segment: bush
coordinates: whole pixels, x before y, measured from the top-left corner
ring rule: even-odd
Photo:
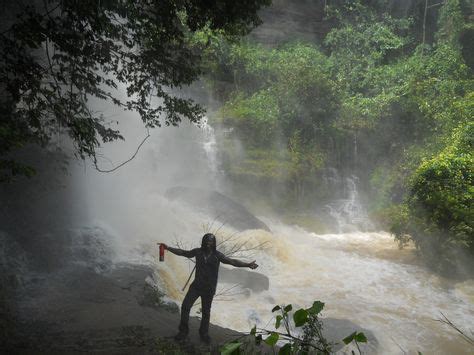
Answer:
[[[332,349],[332,344],[327,341],[322,333],[323,325],[319,317],[324,307],[324,303],[320,301],[314,301],[312,306],[308,308],[302,308],[292,312],[293,308],[291,304],[281,306],[277,305],[272,309],[272,313],[277,313],[275,320],[275,331],[263,329],[252,328],[250,334],[252,341],[257,347],[263,342],[269,346],[273,347],[280,341],[278,355],[303,354],[330,354]],[[234,355],[244,354],[249,345],[242,342],[227,343],[221,350],[221,354]],[[363,332],[354,332],[342,340],[345,345],[354,342],[360,354],[359,342],[367,343],[367,339]],[[296,328],[302,329],[302,332],[295,332]],[[285,330],[279,331],[280,328]]]
[[[451,138],[451,144],[439,154],[433,158],[422,163],[416,171],[412,179],[409,196],[398,218],[394,220],[392,230],[401,242],[409,234],[423,254],[428,257],[435,266],[440,269],[456,267],[458,253],[465,253],[474,256],[474,210],[472,209],[474,197],[474,158],[472,153],[474,140],[474,124],[470,123],[457,128]]]

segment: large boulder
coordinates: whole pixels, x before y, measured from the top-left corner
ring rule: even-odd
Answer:
[[[171,200],[179,200],[187,203],[199,211],[207,214],[212,218],[219,221],[240,231],[251,229],[261,229],[271,231],[267,225],[252,214],[242,205],[234,201],[228,197],[218,192],[214,191],[188,187],[177,186],[167,190],[165,196]]]
[[[259,292],[264,291],[269,289],[269,280],[268,276],[258,272],[237,268],[228,268],[221,266],[219,272],[219,281],[228,283],[232,283],[241,285],[241,287],[249,289],[255,292]]]

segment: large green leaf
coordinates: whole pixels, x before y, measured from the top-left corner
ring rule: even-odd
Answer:
[[[291,345],[290,343],[286,343],[283,347],[281,347],[278,353],[280,355],[290,355],[292,350]]]
[[[306,310],[311,314],[316,315],[320,313],[323,309],[325,304],[323,302],[319,301],[315,301],[311,307]]]
[[[353,341],[357,333],[358,332],[354,332],[348,336],[347,337],[343,339],[344,344],[346,344],[346,345]]]
[[[308,318],[308,312],[304,309],[299,309],[294,313],[293,317],[295,324],[296,327],[299,327],[303,325],[307,322]]]
[[[281,323],[281,321],[283,318],[281,315],[277,315],[275,325],[275,329],[278,329]]]
[[[355,339],[358,342],[366,343],[367,341],[367,339],[364,333],[362,332],[360,332],[356,334]]]
[[[223,355],[239,355],[240,353],[240,348],[242,344],[243,343],[237,342],[233,343],[226,343],[220,350],[220,354]]]
[[[354,340],[357,342],[366,343],[367,341],[367,339],[364,333],[362,332],[354,332],[342,340],[346,344],[348,344]]]
[[[268,337],[264,340],[266,344],[271,345],[269,346],[274,346],[277,342],[279,338],[279,334],[278,333],[272,332],[269,337]]]

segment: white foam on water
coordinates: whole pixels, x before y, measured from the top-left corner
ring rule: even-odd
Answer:
[[[264,219],[273,232],[254,230],[241,233],[237,236],[256,245],[266,241],[270,248],[256,252],[255,258],[260,267],[256,270],[270,278],[269,290],[262,292],[244,292],[233,297],[233,301],[215,299],[211,319],[214,324],[246,332],[258,321],[262,327],[272,323],[271,309],[275,304],[290,303],[295,307],[309,307],[315,299],[325,302],[324,317],[347,319],[373,332],[379,343],[378,354],[401,353],[400,346],[407,351],[431,354],[458,354],[469,353],[468,345],[451,329],[435,320],[443,313],[459,327],[469,334],[474,324],[474,284],[472,280],[459,283],[441,278],[413,262],[413,250],[399,250],[392,236],[385,232],[351,232],[336,234],[317,235],[295,226],[286,225],[276,220]],[[203,226],[211,222],[217,216],[206,216],[176,202],[168,201],[163,195],[167,188],[176,185],[213,189],[214,146],[211,139],[202,141],[202,135],[195,126],[184,125],[178,129],[170,128],[156,130],[135,159],[114,174],[99,174],[90,169],[85,172],[85,183],[91,216],[116,236],[117,260],[152,265],[156,270],[155,278],[170,299],[180,303],[186,293],[181,291],[194,265],[184,258],[166,253],[165,262],[158,262],[157,242],[173,243],[179,239],[186,248],[198,247],[205,230]],[[135,150],[144,133],[139,123],[124,129],[129,134],[125,145],[112,145],[112,150],[105,155],[118,162]],[[228,288],[230,284],[220,284],[220,288]],[[224,228],[221,232],[230,233],[234,231]],[[358,201],[352,196],[347,202]]]
[[[401,353],[400,346],[407,351],[429,353],[469,353],[469,348],[452,330],[435,320],[441,317],[441,312],[467,333],[474,322],[474,310],[472,300],[474,293],[474,282],[457,283],[438,277],[422,267],[379,258],[376,251],[386,248],[398,248],[389,233],[354,233],[322,235],[307,232],[300,228],[284,225],[274,221],[266,221],[273,229],[273,233],[262,231],[248,231],[241,234],[242,239],[252,238],[256,246],[263,241],[270,241],[270,248],[257,254],[256,259],[260,266],[257,270],[270,278],[270,287],[268,291],[235,296],[232,302],[215,300],[211,322],[241,331],[248,331],[258,319],[260,327],[271,327],[272,321],[271,310],[274,305],[292,303],[294,307],[309,307],[315,299],[327,303],[323,313],[324,317],[347,319],[373,332],[379,343],[378,354]],[[348,250],[346,245],[360,244],[373,249],[374,255]]]

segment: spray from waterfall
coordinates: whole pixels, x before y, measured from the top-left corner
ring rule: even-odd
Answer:
[[[204,116],[200,123],[199,127],[202,129],[202,146],[205,153],[206,158],[211,175],[212,183],[216,190],[219,190],[219,175],[217,153],[217,146],[215,133],[214,129],[208,122],[208,117]]]
[[[358,189],[358,176],[352,175],[344,179],[340,178],[335,168],[331,176],[331,183],[341,187],[343,197],[326,204],[325,208],[329,215],[332,217],[336,224],[336,230],[338,233],[358,231],[367,231],[372,229],[373,225],[369,218],[365,207],[361,200]]]

